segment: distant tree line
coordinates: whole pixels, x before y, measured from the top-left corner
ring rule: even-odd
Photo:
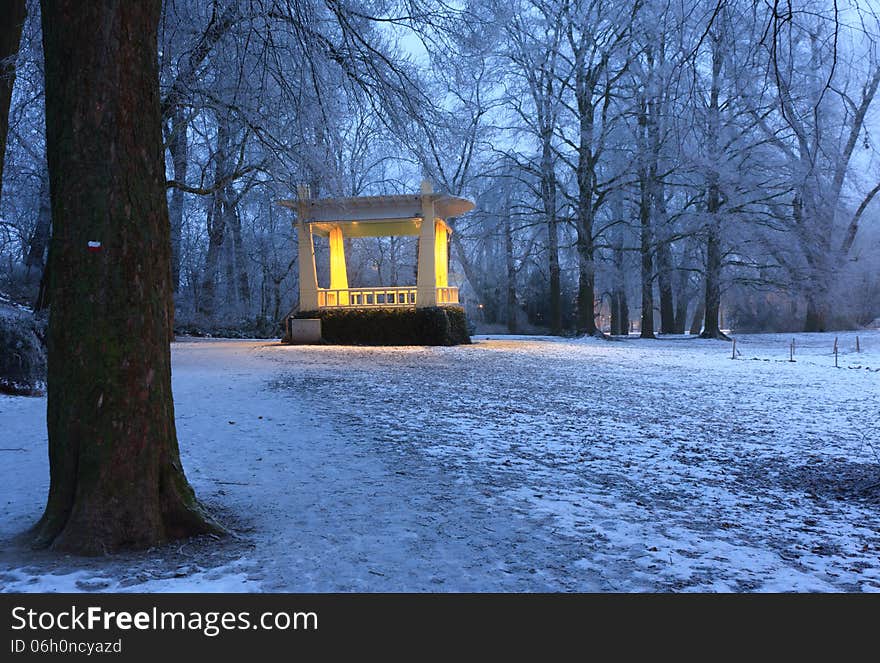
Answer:
[[[422,0],[165,0],[159,22],[158,62],[170,232],[174,318],[178,329],[276,334],[279,320],[297,304],[296,238],[289,211],[275,204],[305,182],[318,197],[414,192],[424,176],[442,190],[474,198],[477,210],[453,221],[452,280],[461,287],[471,319],[515,331],[548,330],[554,333],[696,333],[721,338],[722,328],[819,330],[868,324],[880,315],[877,138],[880,24],[872,6],[857,2],[708,0],[679,3],[645,0],[489,0],[451,4]],[[0,289],[18,300],[47,307],[45,270],[53,223],[46,155],[43,44],[39,2],[19,1],[0,40],[4,69],[0,97],[4,151],[0,205]],[[415,244],[406,238],[350,240],[349,273],[353,285],[394,285],[414,283]],[[327,247],[318,246],[319,268],[325,264]]]

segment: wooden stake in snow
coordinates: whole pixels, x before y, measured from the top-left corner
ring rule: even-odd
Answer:
[[[835,339],[833,349],[834,354],[835,358],[835,368],[838,368],[838,339],[836,336]]]
[[[795,341],[793,338],[790,345],[790,362],[794,362],[794,360]]]
[[[860,345],[859,336],[856,336],[856,352],[859,353],[860,353]]]
[[[732,340],[733,344],[732,349],[732,355],[731,359],[736,359],[736,340],[734,337]]]

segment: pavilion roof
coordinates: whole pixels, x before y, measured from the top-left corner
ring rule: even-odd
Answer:
[[[346,222],[391,222],[397,220],[414,220],[422,218],[422,194],[405,194],[385,196],[369,196],[342,198],[323,198],[306,200],[308,213],[305,221],[309,223]],[[435,215],[442,219],[459,216],[474,208],[474,203],[468,199],[441,193],[426,194],[433,198]],[[298,200],[279,200],[280,205],[296,210],[298,209]]]

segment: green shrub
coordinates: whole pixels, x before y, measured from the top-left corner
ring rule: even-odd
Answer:
[[[284,333],[286,326],[280,322],[259,316],[255,318],[242,319],[234,321],[227,321],[222,324],[205,322],[198,323],[194,321],[175,321],[174,330],[175,336],[189,336],[193,337],[249,339],[258,338],[277,338],[280,333]]]
[[[327,343],[349,345],[440,345],[447,346],[470,343],[466,314],[462,307],[429,307],[416,309],[376,308],[325,309],[315,311],[298,312],[294,318],[317,318],[322,320],[322,337]]]

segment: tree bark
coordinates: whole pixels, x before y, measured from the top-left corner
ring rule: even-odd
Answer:
[[[641,274],[641,338],[655,338],[654,329],[653,259],[652,250],[652,241],[650,187],[647,175],[644,169],[641,169],[639,180],[640,193],[639,210],[640,240]]]
[[[684,334],[687,322],[687,316],[689,301],[691,298],[691,291],[689,287],[689,275],[687,271],[680,266],[676,272],[676,286],[675,291],[677,295],[675,299],[674,328],[674,334]]]
[[[726,335],[721,332],[719,321],[721,292],[720,288],[721,258],[721,252],[717,221],[713,218],[709,223],[707,234],[707,256],[705,286],[705,319],[701,338],[712,338],[727,339]],[[710,209],[712,206],[712,195],[710,191]]]
[[[708,112],[707,149],[711,160],[707,176],[706,266],[705,283],[705,318],[701,337],[729,340],[727,336],[721,332],[719,320],[720,308],[722,256],[720,230],[720,218],[721,198],[717,166],[721,159],[719,149],[720,113],[719,103],[720,87],[720,77],[723,58],[720,41],[717,37],[713,37],[712,79]]]
[[[553,133],[543,136],[541,182],[541,191],[545,217],[547,222],[548,232],[548,243],[549,293],[550,300],[549,305],[550,316],[549,325],[552,334],[560,334],[562,330],[561,285],[561,274],[559,258],[559,233],[556,206],[556,179],[551,142]]]
[[[611,335],[628,335],[629,331],[629,319],[628,304],[625,289],[615,289],[611,297]]]
[[[561,334],[562,328],[561,283],[561,272],[559,260],[559,248],[558,223],[554,214],[551,218],[548,227],[549,240],[548,245],[549,279],[550,314],[550,330],[552,334]]]
[[[244,248],[241,219],[238,209],[234,209],[230,217],[235,274],[236,289],[241,311],[245,316],[250,314],[250,281],[248,271],[248,266]]]
[[[626,291],[626,276],[624,264],[624,250],[621,244],[614,248],[613,258],[615,271],[615,279],[611,299],[611,335],[629,335],[629,312]]]
[[[662,240],[657,247],[657,275],[660,311],[661,334],[675,334],[675,306],[673,282],[672,256],[669,244]]]
[[[654,329],[654,305],[653,282],[653,259],[651,251],[651,240],[649,214],[645,211],[640,211],[641,227],[640,247],[641,257],[641,338],[655,338]]]
[[[208,247],[205,260],[205,268],[201,280],[200,295],[198,299],[197,310],[200,323],[210,324],[214,321],[216,292],[220,259],[225,237],[225,223],[222,198],[222,192],[214,192],[212,199],[212,204],[208,211],[207,218]]]
[[[227,319],[231,316],[237,318],[240,308],[240,303],[238,299],[238,291],[236,287],[234,256],[231,222],[236,212],[227,205],[224,209],[224,214],[226,233],[221,253],[223,269],[223,294],[221,310],[216,312]]]
[[[186,479],[180,462],[171,389],[169,311],[171,280],[169,221],[166,199],[158,79],[157,32],[161,0],[104,0],[84,3],[76,0],[42,0],[42,23],[46,70],[46,111],[47,145],[54,230],[51,242],[51,298],[47,419],[51,484],[46,509],[35,529],[36,544],[79,554],[98,554],[126,548],[145,548],[195,534],[223,531],[203,511]]]
[[[29,242],[28,253],[26,258],[27,278],[29,282],[42,279],[45,268],[49,242],[51,233],[51,201],[50,197],[48,172],[45,172],[41,181],[39,206],[36,225]]]
[[[618,311],[619,327],[619,335],[628,336],[630,332],[630,328],[629,305],[626,290],[622,289],[617,292],[616,298]]]
[[[50,304],[48,282],[48,256],[52,222],[51,201],[49,186],[49,175],[47,170],[41,182],[39,208],[36,227],[29,243],[29,249],[26,261],[28,284],[37,283],[37,289],[34,298],[34,311],[41,311],[47,309]]]
[[[660,109],[662,93],[655,85],[653,91],[654,95],[646,104],[647,141],[650,146],[648,172],[648,179],[650,187],[653,236],[656,244],[656,264],[660,314],[661,333],[665,334],[674,333],[674,297],[672,279],[672,256],[670,246],[666,238],[668,221],[664,178],[661,172],[661,150],[662,146]],[[648,62],[654,64],[650,49],[648,55]]]
[[[3,3],[0,15],[0,195],[2,195],[3,167],[5,159],[9,115],[11,100],[15,79],[15,61],[19,48],[23,24],[26,17],[26,0],[7,0]]]
[[[577,243],[579,274],[577,305],[577,332],[593,337],[597,332],[597,327],[595,321],[595,279],[594,248],[591,241],[583,241],[579,238]]]
[[[827,229],[822,235],[815,238],[805,253],[806,262],[809,269],[809,278],[805,284],[806,312],[804,327],[804,332],[823,332],[828,330],[832,319],[833,303],[830,294],[831,287],[836,271],[833,264],[832,247],[829,240],[831,232]],[[795,200],[794,213],[798,225],[803,226],[805,214],[802,204],[802,198]]]
[[[235,307],[236,293],[232,253],[233,249],[229,234],[235,212],[235,193],[231,183],[217,188],[218,183],[226,180],[235,167],[233,160],[233,137],[228,116],[220,114],[217,119],[217,144],[214,156],[215,168],[214,177],[216,189],[212,195],[212,201],[206,217],[208,244],[201,286],[201,295],[197,310],[198,318],[202,324],[213,324],[217,311],[217,288],[220,283],[226,284],[226,300],[230,307]],[[221,261],[225,270],[225,279],[220,279]]]
[[[575,77],[575,91],[579,124],[576,173],[578,194],[576,208],[577,237],[576,244],[578,259],[579,276],[577,302],[577,332],[591,336],[595,335],[597,331],[595,320],[595,287],[594,204],[594,182],[597,158],[593,151],[595,109],[593,101],[594,86],[598,71],[589,75],[583,61],[585,49],[581,48],[577,52],[576,61],[579,65]]]

